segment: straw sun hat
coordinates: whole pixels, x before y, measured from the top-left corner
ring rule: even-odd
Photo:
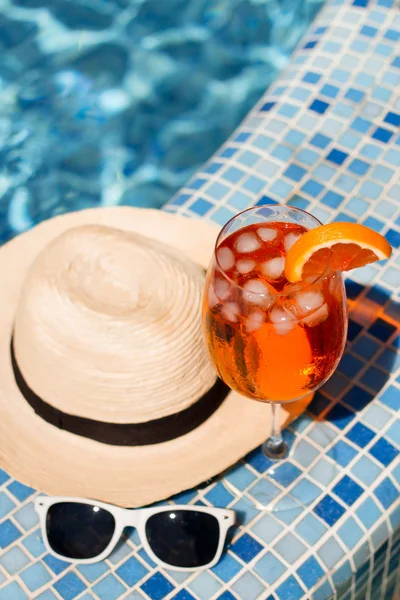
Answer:
[[[1,288],[0,293],[0,466],[21,481],[50,494],[87,497],[131,507],[151,503],[193,486],[226,469],[269,436],[269,406],[246,399],[226,390],[217,380],[203,346],[200,313],[204,271],[211,256],[218,229],[209,223],[152,210],[117,207],[89,210],[54,218],[15,238],[0,249]],[[288,405],[282,413],[285,422],[301,413],[308,399]]]

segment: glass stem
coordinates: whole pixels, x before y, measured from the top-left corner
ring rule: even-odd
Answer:
[[[281,410],[281,405],[277,403],[270,403],[271,411],[271,440],[277,445],[281,444],[283,440],[281,430],[280,416]]]
[[[263,444],[263,451],[266,457],[272,460],[279,460],[286,457],[289,451],[287,443],[283,439],[281,431],[281,417],[280,415],[281,407],[280,403],[270,402],[271,412],[271,437]]]

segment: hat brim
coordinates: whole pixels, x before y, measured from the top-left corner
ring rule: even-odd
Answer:
[[[225,470],[265,440],[270,433],[269,405],[249,400],[232,391],[216,412],[194,431],[173,440],[160,444],[136,447],[109,446],[56,428],[37,416],[21,394],[14,379],[10,355],[10,343],[15,311],[24,279],[33,260],[50,241],[69,228],[85,224],[101,224],[139,233],[169,244],[206,268],[212,254],[218,228],[207,221],[186,218],[162,211],[124,207],[112,207],[87,210],[56,217],[15,238],[0,249],[0,269],[2,280],[0,295],[0,342],[1,346],[0,373],[0,466],[17,479],[24,483],[49,494],[86,497],[130,507],[141,506],[163,499],[196,485]],[[285,405],[282,411],[283,426],[302,413],[312,398],[311,394],[301,400]]]

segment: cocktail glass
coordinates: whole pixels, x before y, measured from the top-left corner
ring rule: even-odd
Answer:
[[[328,260],[324,273],[309,275],[299,283],[288,283],[284,273],[286,254],[302,233],[321,224],[316,218],[304,211],[289,206],[273,205],[249,208],[233,218],[221,229],[207,274],[203,303],[203,328],[210,357],[221,379],[233,390],[252,400],[269,403],[271,410],[271,434],[263,446],[264,453],[270,460],[280,460],[288,455],[288,446],[281,433],[280,404],[298,400],[320,388],[334,372],[343,353],[347,331],[347,316],[345,290],[341,273],[331,269]]]

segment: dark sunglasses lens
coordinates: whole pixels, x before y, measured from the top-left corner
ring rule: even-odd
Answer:
[[[93,558],[101,554],[109,544],[115,531],[115,520],[112,514],[106,510],[96,506],[72,502],[61,502],[52,505],[47,512],[46,523],[47,536],[50,547],[58,554],[71,559],[88,559]]]
[[[155,555],[162,561],[172,566],[187,568],[200,567],[206,565],[212,561],[217,551],[220,533],[218,520],[213,516],[202,512],[172,509],[169,511],[161,512],[150,517],[146,524],[146,535],[150,546]]]

